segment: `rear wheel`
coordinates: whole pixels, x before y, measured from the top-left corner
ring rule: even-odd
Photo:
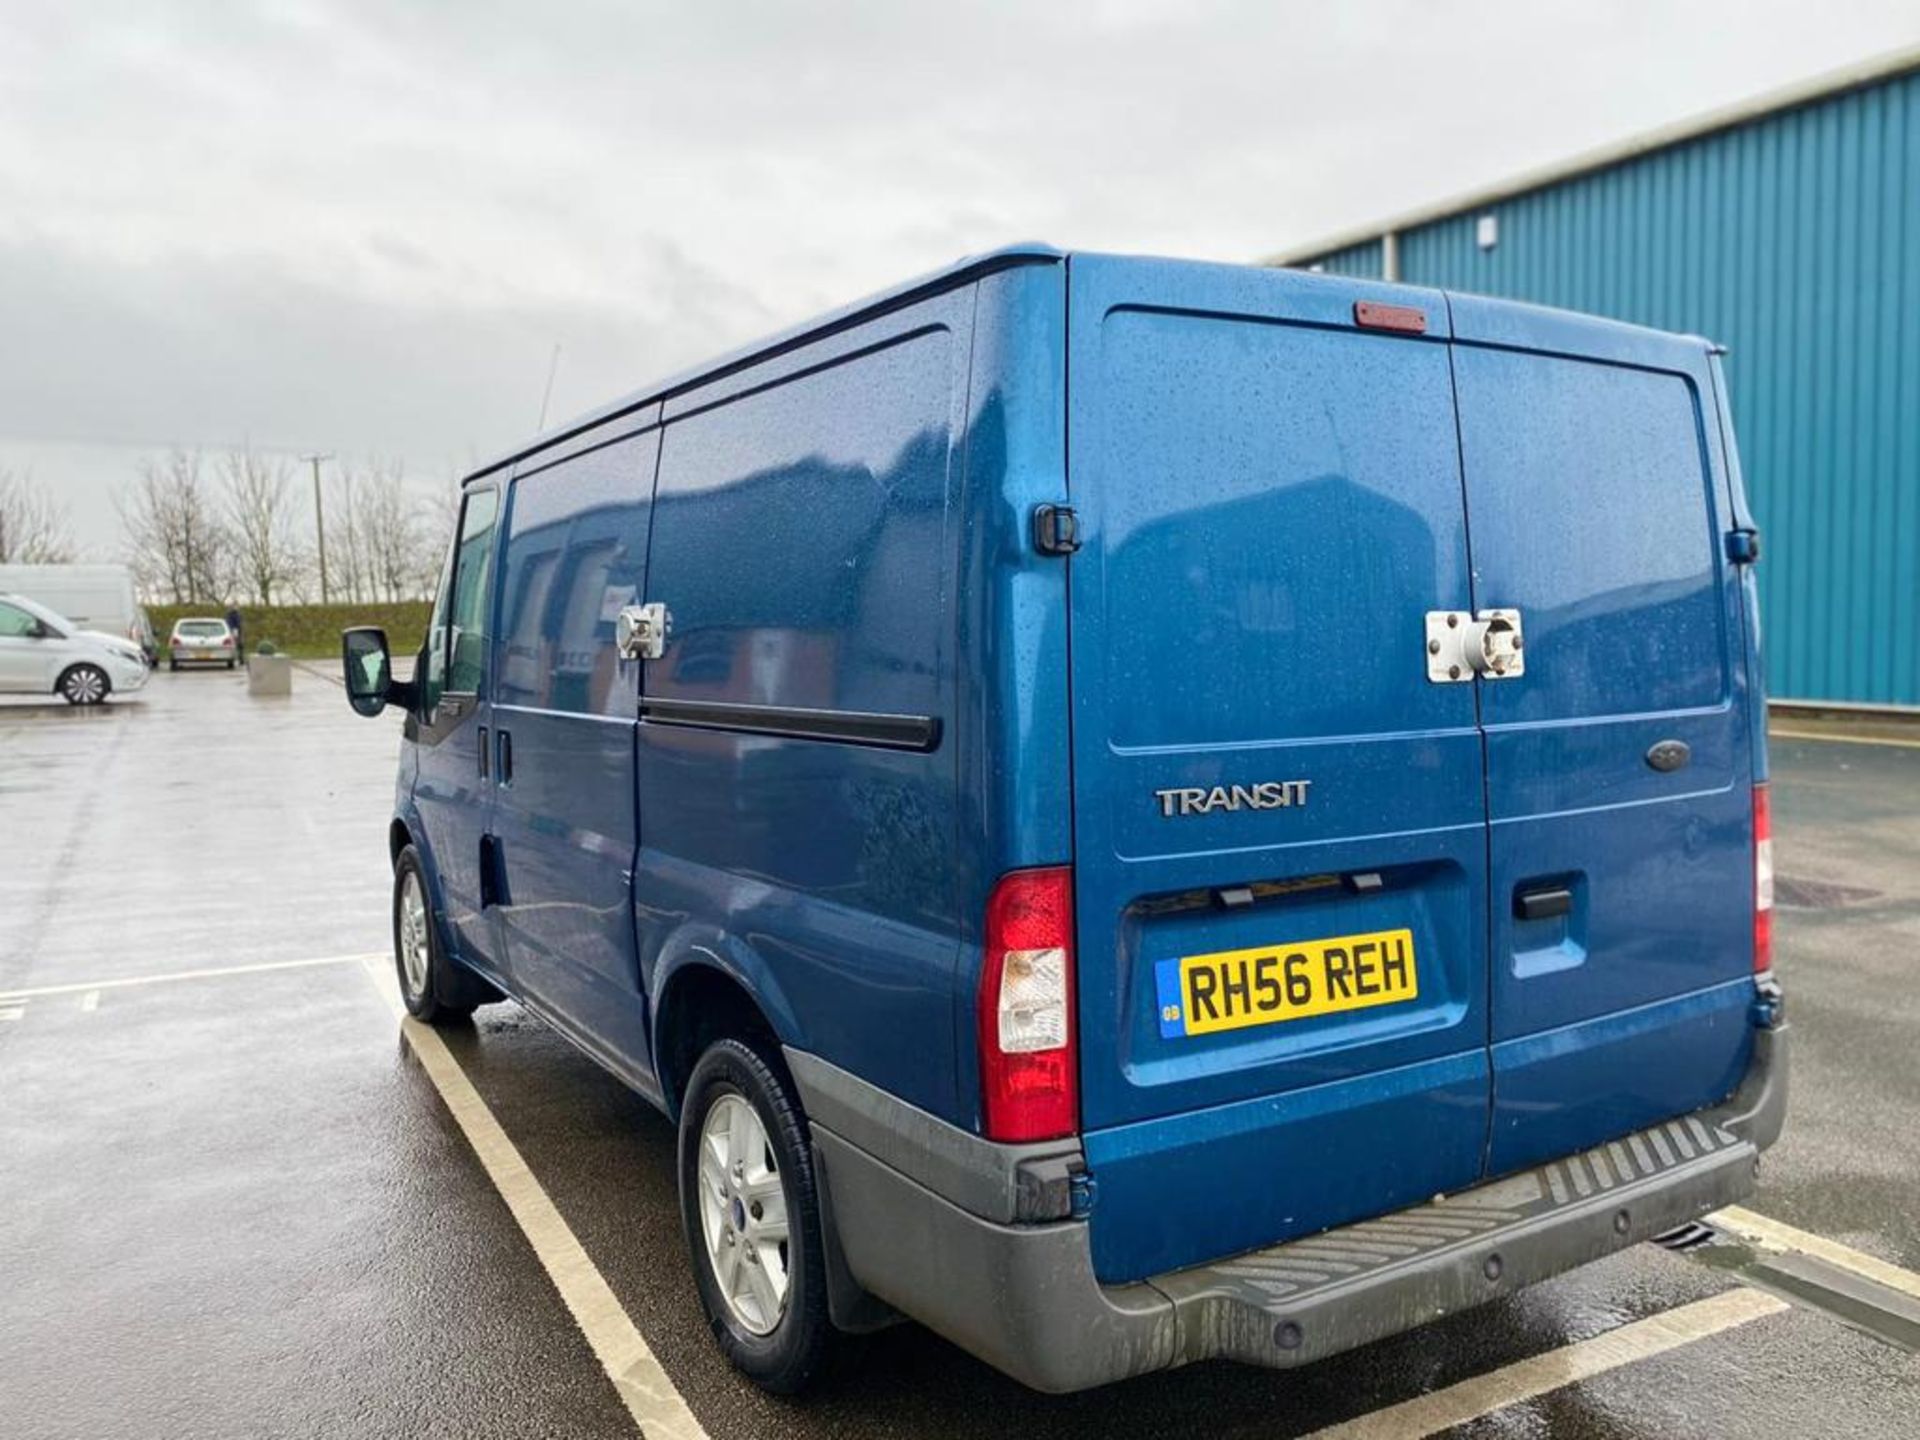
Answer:
[[[443,953],[418,852],[410,845],[403,848],[396,863],[393,905],[393,926],[397,976],[404,1004],[411,1016],[427,1024],[444,1024],[466,1019],[483,997],[475,993],[479,983],[476,976],[472,981]]]
[[[679,1184],[683,1222],[702,1305],[719,1346],[734,1366],[768,1391],[789,1395],[805,1389],[818,1375],[835,1337],[828,1313],[817,1194],[803,1120],[784,1079],[757,1051],[736,1039],[723,1039],[708,1047],[690,1077],[680,1121]]]
[[[70,705],[87,706],[97,705],[103,702],[110,690],[110,683],[104,671],[90,664],[80,664],[71,667],[63,673],[58,683],[58,691]]]

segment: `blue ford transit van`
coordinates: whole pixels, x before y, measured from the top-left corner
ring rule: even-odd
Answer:
[[[1209,1357],[1294,1366],[1499,1296],[1744,1197],[1785,1111],[1786,1039],[1770,963],[1771,864],[1752,525],[1714,347],[1704,341],[1482,298],[1308,274],[1018,248],[906,285],[580,418],[471,475],[414,678],[396,681],[380,631],[348,631],[344,658],[354,707],[406,711],[391,845],[398,975],[413,1016],[434,1023],[510,995],[677,1120],[683,1220],[701,1303],[730,1359],[770,1389],[802,1387],[838,1333],[911,1317],[1033,1387],[1064,1392]]]

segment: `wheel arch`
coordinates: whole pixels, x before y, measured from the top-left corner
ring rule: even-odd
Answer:
[[[739,946],[720,947],[702,944],[685,946],[660,967],[652,1037],[655,1075],[668,1115],[677,1122],[686,1083],[701,1054],[714,1040],[730,1037],[753,1043],[784,1078],[786,1068],[780,1047],[797,1041],[797,1022],[759,957],[749,952],[743,964]]]
[[[426,889],[430,914],[442,945],[450,955],[456,952],[445,919],[445,903],[434,857],[415,816],[400,813],[391,818],[388,829],[388,844],[391,868],[396,871],[401,852],[410,845],[414,848]]]

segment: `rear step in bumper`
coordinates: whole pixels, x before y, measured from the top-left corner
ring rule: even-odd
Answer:
[[[1485,1302],[1627,1247],[1746,1197],[1752,1190],[1758,1154],[1779,1132],[1786,1096],[1786,1034],[1758,1031],[1750,1075],[1728,1103],[1422,1206],[1136,1284],[1104,1287],[1094,1278],[1085,1224],[1002,1225],[965,1211],[817,1122],[812,1125],[824,1208],[831,1217],[830,1252],[856,1284],[1035,1389],[1069,1392],[1214,1356],[1277,1368],[1311,1362]]]

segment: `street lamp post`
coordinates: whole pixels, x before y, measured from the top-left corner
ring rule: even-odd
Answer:
[[[311,465],[313,478],[316,527],[316,542],[321,603],[329,603],[329,591],[323,511],[323,497],[320,468],[321,462],[333,458],[331,454],[315,453],[300,457]]]

